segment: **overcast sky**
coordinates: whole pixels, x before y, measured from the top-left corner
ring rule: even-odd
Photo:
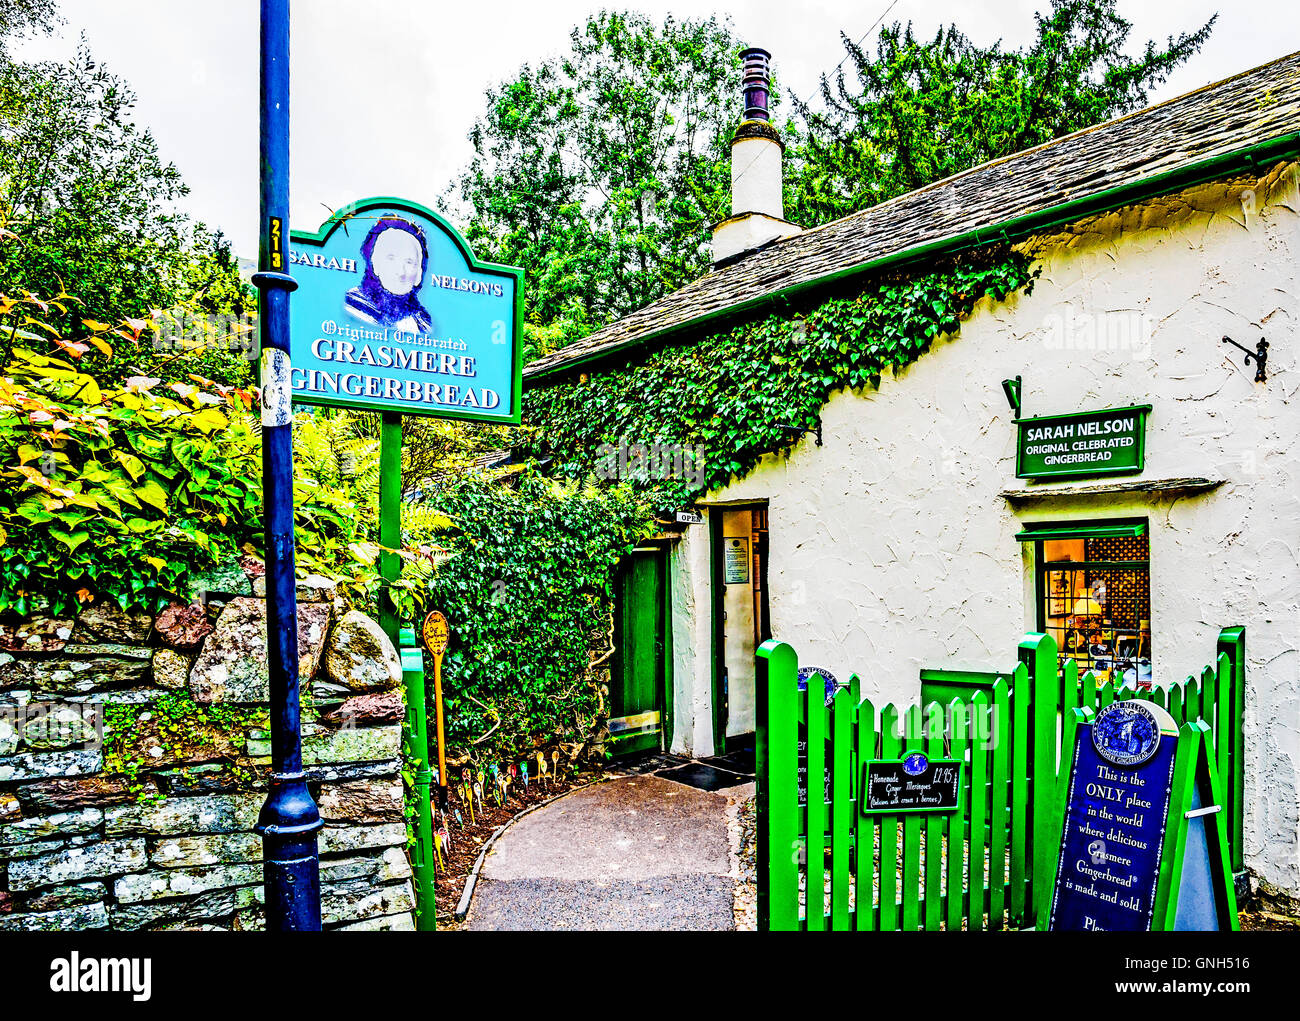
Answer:
[[[291,223],[295,229],[316,229],[330,208],[371,195],[398,195],[433,205],[472,153],[465,136],[483,105],[483,91],[519,67],[565,51],[569,30],[602,4],[569,0],[480,0],[476,3],[434,3],[410,0],[295,0],[292,27]],[[164,157],[176,163],[191,188],[187,211],[233,238],[239,254],[255,257],[257,244],[258,3],[254,0],[197,3],[160,0],[60,0],[66,23],[59,39],[32,41],[19,50],[26,58],[67,56],[83,31],[95,56],[130,83],[138,95],[137,120],[152,129]],[[656,18],[727,14],[742,42],[768,48],[786,86],[805,98],[814,92],[820,72],[832,70],[844,55],[838,32],[858,40],[887,8],[891,0],[750,0],[647,2],[603,5],[638,9]],[[1134,24],[1131,45],[1197,27],[1216,11],[1223,13],[1204,49],[1152,98],[1162,100],[1300,49],[1300,24],[1293,0],[1268,0],[1229,7],[1220,0],[1120,0],[1119,9]],[[1049,0],[896,0],[886,20],[913,21],[919,32],[930,33],[950,20],[981,44],[1001,38],[1013,48],[1033,36],[1033,11]]]

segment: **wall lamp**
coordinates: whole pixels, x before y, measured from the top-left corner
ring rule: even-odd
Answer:
[[[1001,384],[1009,404],[1017,419],[1021,417],[1022,407],[1022,377],[1018,375],[1012,379],[1003,380]]]

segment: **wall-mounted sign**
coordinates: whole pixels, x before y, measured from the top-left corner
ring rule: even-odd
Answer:
[[[457,231],[432,210],[413,202],[390,197],[360,200],[334,213],[317,233],[291,232],[290,272],[299,285],[291,299],[291,379],[293,401],[451,418],[520,423],[522,270],[478,261]]]
[[[748,583],[750,562],[749,547],[749,539],[745,537],[727,537],[724,541],[724,584],[741,584]]]
[[[894,814],[924,812],[947,812],[956,810],[960,805],[962,762],[956,759],[930,759],[922,752],[911,752],[901,759],[869,761],[863,765],[862,789],[865,793],[860,806],[861,814]]]
[[[688,511],[680,510],[675,512],[675,522],[679,524],[703,524],[703,518],[700,513],[693,511]]]
[[[1023,479],[1093,476],[1142,472],[1144,465],[1145,422],[1151,406],[1145,405],[1118,409],[1017,419],[1018,435],[1016,458],[1016,476]]]
[[[847,688],[849,684],[839,682],[832,673],[819,666],[799,667],[797,675],[798,690],[802,692],[807,690],[809,679],[815,674],[820,676],[823,680],[823,684],[826,707],[830,707],[837,691],[841,688]]]

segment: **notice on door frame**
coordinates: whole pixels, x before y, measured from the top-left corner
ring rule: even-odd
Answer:
[[[750,553],[749,546],[749,539],[745,537],[727,537],[724,541],[724,584],[745,584],[749,582]]]

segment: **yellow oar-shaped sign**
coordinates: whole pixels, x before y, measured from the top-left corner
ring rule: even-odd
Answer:
[[[447,648],[449,635],[447,620],[441,612],[435,610],[427,614],[420,631],[426,648],[434,658],[435,714],[438,766],[439,806],[445,812],[447,803],[447,775],[445,759],[444,720],[441,671],[443,656]]]

